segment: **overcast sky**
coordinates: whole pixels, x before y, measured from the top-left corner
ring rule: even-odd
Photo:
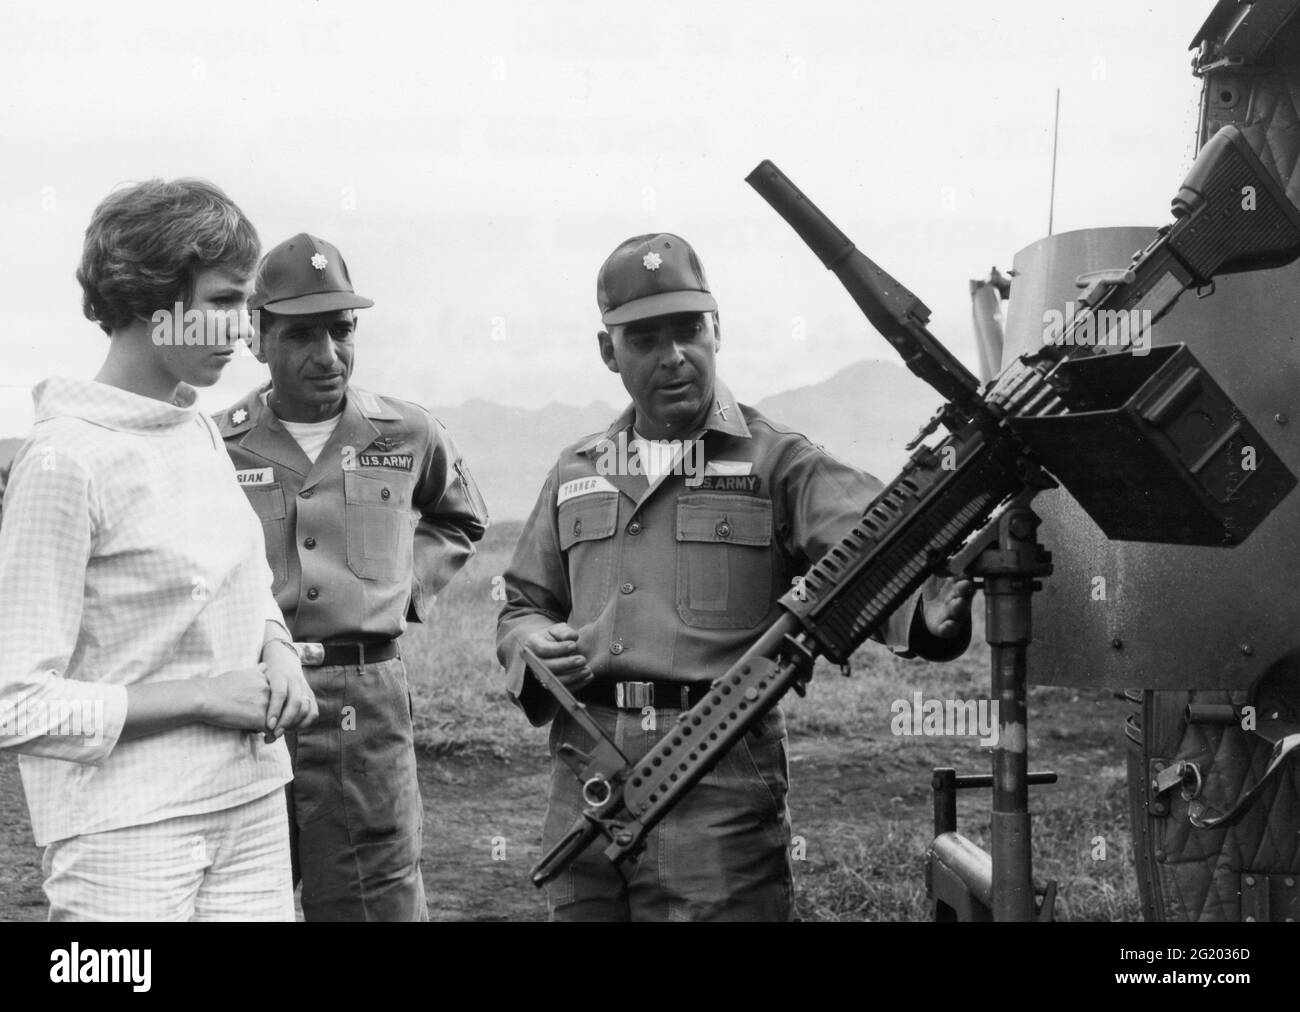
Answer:
[[[7,316],[0,382],[0,435],[23,435],[31,422],[29,386],[49,374],[92,377],[107,350],[101,331],[82,318],[74,272],[91,209],[116,185],[155,176],[203,175],[221,185],[250,215],[267,246],[308,230],[340,246],[359,291],[377,304],[361,314],[355,383],[432,406],[478,397],[523,406],[626,399],[596,355],[595,274],[605,255],[626,236],[660,230],[682,233],[700,253],[723,316],[722,374],[743,401],[818,380],[861,358],[891,358],[837,282],[742,179],[762,158],[771,158],[871,256],[931,305],[933,331],[975,369],[967,282],[1047,233],[1053,93],[1062,88],[1055,229],[1161,223],[1192,156],[1198,88],[1186,47],[1213,4],[1208,0],[844,2],[483,2],[467,5],[366,2],[8,3],[0,44],[0,135],[5,157],[0,199],[0,249]],[[203,401],[215,411],[261,380],[262,367],[242,357]]]

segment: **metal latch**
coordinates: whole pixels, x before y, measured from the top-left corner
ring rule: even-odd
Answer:
[[[1153,794],[1158,797],[1178,786],[1182,797],[1185,801],[1192,801],[1201,793],[1203,782],[1200,769],[1196,763],[1183,760],[1178,760],[1167,765],[1162,761],[1155,761],[1152,765],[1154,775],[1151,782]]]

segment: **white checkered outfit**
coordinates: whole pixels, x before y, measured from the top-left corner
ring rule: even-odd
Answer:
[[[212,676],[258,663],[267,620],[282,621],[271,591],[261,525],[235,480],[232,466],[213,424],[194,407],[194,391],[184,387],[186,406],[175,406],[95,382],[50,378],[35,388],[36,428],[15,459],[0,524],[0,745],[22,752],[21,769],[37,844],[233,808],[275,792],[292,777],[284,740],[266,746],[261,735],[195,724],[120,743],[128,685]],[[63,713],[74,703],[83,724],[35,720],[42,713]]]
[[[44,890],[50,902],[50,921],[293,921],[295,917],[286,801],[282,789],[233,809],[166,820],[138,827],[127,827],[58,841],[47,847],[43,856]]]

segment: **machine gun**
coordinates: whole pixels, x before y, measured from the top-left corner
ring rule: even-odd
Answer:
[[[1166,314],[1186,289],[1209,290],[1217,275],[1283,265],[1300,256],[1300,215],[1234,127],[1225,127],[1203,150],[1173,201],[1174,223],[1161,228],[1125,269],[1094,274],[1063,327],[1045,329],[1044,347],[1009,364],[985,389],[926,329],[930,313],[922,302],[860,252],[770,161],[761,163],[746,180],[792,225],[914,371],[948,400],[911,444],[908,464],[866,509],[860,521],[780,600],[784,613],[640,762],[631,765],[539,658],[525,651],[529,669],[597,743],[589,754],[565,745],[559,755],[579,778],[587,810],[531,873],[540,887],[601,835],[609,841],[604,854],[617,863],[639,849],[647,833],[791,687],[802,694],[818,655],[842,665],[884,619],[961,549],[954,573],[989,548],[1006,556],[1032,545],[1033,520],[1026,508],[1036,491],[1063,483],[1111,539],[1226,546],[1241,542],[1295,485],[1295,478],[1183,345],[1138,349],[1135,338]],[[1024,634],[1001,664],[995,646],[995,691],[1002,701],[995,773],[994,839],[1009,833],[1023,852],[1022,871],[1001,893],[1000,918],[1027,919],[1033,912],[1029,887],[1025,752],[1006,745],[1024,737]],[[1028,596],[1034,574],[1051,570],[1030,551],[1027,566],[1003,568],[999,593]],[[949,432],[933,447],[923,442],[942,425]]]

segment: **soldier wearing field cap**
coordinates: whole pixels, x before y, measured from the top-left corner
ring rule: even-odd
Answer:
[[[633,402],[609,427],[566,448],[549,474],[504,577],[507,599],[498,623],[498,657],[507,670],[509,693],[536,726],[553,720],[550,741],[554,765],[542,846],[549,851],[584,808],[577,779],[553,757],[565,743],[586,750],[591,743],[524,667],[520,649],[529,646],[578,697],[633,764],[638,762],[779,615],[778,598],[855,523],[882,486],[877,480],[838,461],[803,436],[740,404],[714,373],[721,338],[717,306],[696,253],[678,235],[637,235],[618,246],[599,271],[596,297],[605,328],[596,337],[605,367],[618,374]],[[551,918],[558,920],[785,920],[793,911],[785,720],[778,706],[753,728],[650,834],[644,854],[620,868],[608,863],[600,846],[591,846],[547,887]],[[969,642],[970,581],[930,581],[876,636],[898,652],[942,661],[959,655]]]
[[[426,920],[427,910],[420,870],[422,811],[413,745],[411,701],[398,641],[409,621],[426,621],[437,594],[466,562],[489,522],[481,496],[447,431],[423,407],[349,386],[357,341],[357,310],[374,304],[356,293],[338,248],[304,232],[268,252],[259,268],[253,299],[257,358],[268,366],[272,381],[215,417],[242,487],[262,521],[276,599],[302,653],[305,671],[322,709],[314,730],[289,740],[296,774],[289,795],[296,870],[302,878],[302,907],[307,920]]]

